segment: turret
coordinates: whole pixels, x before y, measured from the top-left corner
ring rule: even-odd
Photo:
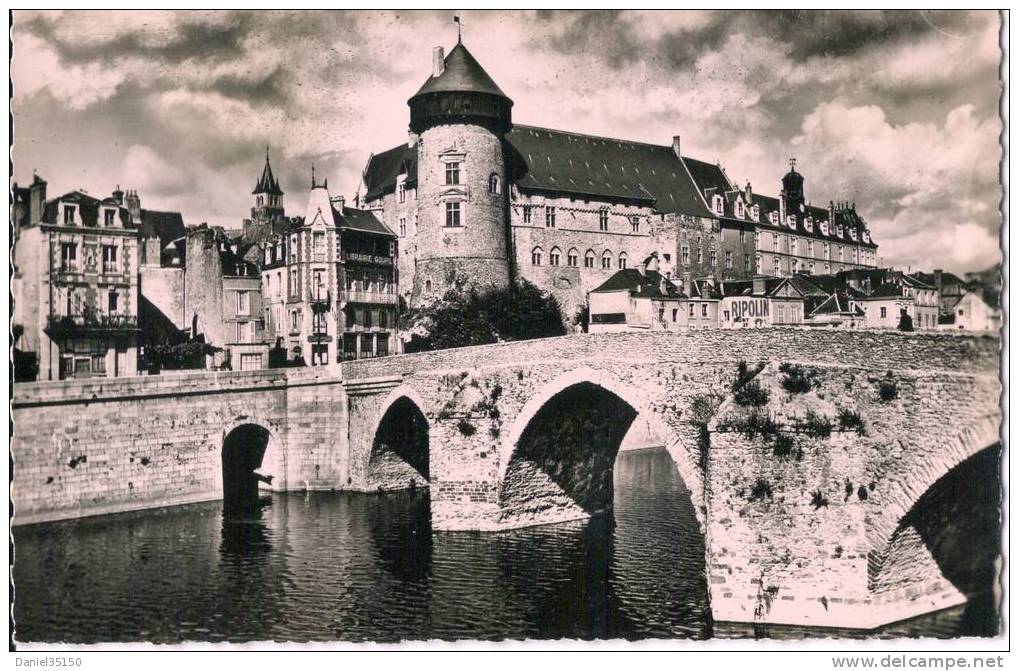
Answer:
[[[804,179],[802,175],[795,170],[796,159],[790,159],[790,170],[782,179],[783,188],[782,191],[782,200],[785,207],[785,214],[798,214],[805,201],[804,192]]]
[[[283,191],[273,173],[270,162],[269,151],[267,146],[263,172],[252,192],[254,198],[250,223],[246,222],[245,233],[247,237],[261,237],[268,234],[281,232],[281,227],[284,220]],[[261,228],[262,232],[258,235],[252,235],[252,228]]]
[[[458,43],[445,58],[441,46],[434,51],[432,73],[408,103],[410,110],[410,132],[416,137],[418,192],[417,262],[411,299],[412,304],[430,296],[441,295],[454,275],[459,274],[477,288],[508,285],[511,274],[508,237],[509,232],[505,135],[511,127],[511,100],[504,94],[462,43]]]

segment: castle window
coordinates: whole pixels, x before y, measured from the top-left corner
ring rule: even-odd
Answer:
[[[449,162],[445,164],[445,181],[446,185],[460,185],[460,162]]]
[[[584,263],[584,268],[593,268],[595,264],[595,254],[592,250],[588,250],[585,254]]]
[[[607,231],[608,229],[609,211],[607,207],[603,207],[599,209],[599,230],[603,231]]]
[[[830,243],[825,242],[823,245],[823,258],[826,260],[830,260],[831,256],[830,255]]]
[[[773,243],[773,251],[778,253],[779,249],[779,237],[777,233],[773,233],[772,235]]]
[[[549,257],[549,264],[552,266],[560,266],[561,250],[555,246],[550,252]]]
[[[773,260],[773,269],[774,275],[779,276],[781,275],[781,262],[779,257],[775,256]]]
[[[612,261],[613,257],[610,251],[606,250],[602,256],[602,268],[607,270],[612,268]]]
[[[430,279],[425,281],[425,291],[427,292],[431,292],[432,290],[432,283]]]
[[[618,259],[618,269],[622,270],[627,268],[627,256],[625,252],[620,252]]]
[[[538,266],[542,265],[543,255],[543,250],[539,247],[535,247],[532,251],[532,265]]]
[[[577,267],[579,257],[578,253],[576,249],[570,249],[568,253],[568,267]]]
[[[461,220],[461,204],[458,200],[453,202],[446,202],[445,207],[446,214],[445,223],[446,227],[459,227],[462,225]]]
[[[494,194],[498,194],[501,192],[500,187],[500,180],[497,174],[490,175],[488,185],[489,193]]]
[[[406,203],[406,184],[402,181],[398,183],[397,188],[398,199],[399,203]]]
[[[640,224],[638,216],[635,215],[631,217],[631,225],[633,233],[638,233]]]
[[[699,246],[698,245],[697,252],[697,263],[699,264],[703,263],[703,249]]]
[[[725,251],[725,267],[729,269],[733,268],[733,251]]]
[[[716,266],[717,262],[717,253],[715,250],[711,250],[709,256],[709,265],[712,267]]]
[[[548,228],[554,228],[556,225],[556,208],[553,206],[547,206],[545,210],[545,226]]]
[[[681,263],[684,265],[688,265],[690,262],[690,250],[688,246],[683,246],[681,249]]]

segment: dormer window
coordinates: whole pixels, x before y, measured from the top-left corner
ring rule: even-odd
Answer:
[[[827,235],[829,234],[829,226],[827,221],[825,220],[820,222],[820,229],[822,234]]]
[[[794,229],[796,228],[796,219],[795,215],[788,215],[787,218],[787,222],[786,222],[788,227]]]
[[[811,217],[807,217],[804,222],[804,227],[807,232],[813,232],[813,220]]]
[[[721,195],[714,195],[713,198],[713,209],[715,214],[721,216],[724,212],[724,201]]]
[[[63,204],[63,224],[68,225],[75,225],[76,213],[77,209],[75,205],[69,204]]]
[[[842,225],[838,224],[836,228],[836,233],[837,237],[842,238],[844,234],[844,230]]]
[[[110,209],[104,209],[104,226],[109,227],[113,227],[115,224],[116,210]]]
[[[773,211],[774,212],[769,213],[769,222],[773,225],[778,225],[779,221],[779,217],[778,213]]]
[[[759,221],[760,219],[760,208],[758,205],[754,205],[752,209],[752,213],[754,221]]]

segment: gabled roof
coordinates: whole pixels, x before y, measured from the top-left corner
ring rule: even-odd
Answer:
[[[285,195],[282,190],[272,171],[270,163],[268,151],[266,152],[266,160],[262,175],[257,182],[252,194],[267,193],[271,195]]]
[[[437,77],[429,77],[413,97],[436,92],[465,92],[484,93],[508,98],[496,84],[480,64],[466,48],[462,43],[458,43],[445,58],[445,66],[443,72]]]
[[[141,209],[141,217],[140,234],[142,238],[149,238],[158,237],[162,247],[179,238],[183,237],[186,231],[181,212],[160,211]]]
[[[506,136],[521,163],[515,182],[519,189],[558,192],[596,198],[630,200],[653,205],[658,211],[707,217],[711,216],[684,166],[670,146],[654,145],[516,124]]]
[[[808,318],[820,315],[846,315],[858,317],[866,316],[860,306],[850,305],[850,297],[844,292],[836,292],[827,296],[816,296],[808,297],[806,301],[806,313]]]
[[[630,295],[645,297],[655,299],[669,298],[676,299],[682,297],[679,289],[660,273],[653,270],[648,270],[643,273],[637,268],[626,268],[618,271],[593,291],[593,293],[603,293],[615,291],[628,291]],[[665,293],[661,292],[664,280]]]

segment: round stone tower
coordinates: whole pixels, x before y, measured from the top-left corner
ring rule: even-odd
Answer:
[[[417,149],[417,261],[413,285],[412,304],[442,294],[456,276],[478,288],[507,286],[511,277],[509,235],[507,165],[504,137],[511,127],[511,102],[461,42],[444,59],[441,46],[434,50],[432,75],[410,100],[410,130]]]

